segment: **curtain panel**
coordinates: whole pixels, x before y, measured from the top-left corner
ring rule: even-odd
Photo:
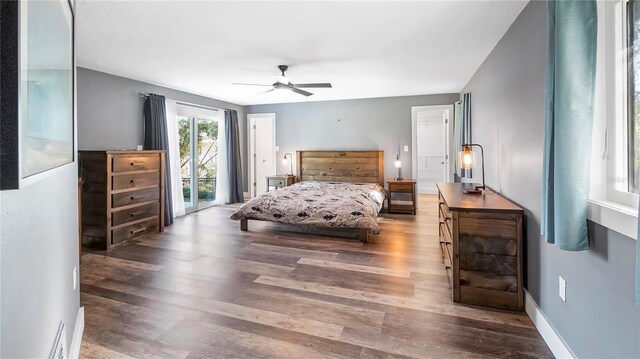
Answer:
[[[175,100],[165,99],[166,105],[166,112],[168,135],[168,142],[169,148],[168,152],[171,160],[169,171],[171,180],[172,188],[173,216],[175,218],[185,215],[185,205],[183,193],[179,144],[179,131],[177,117],[177,104]]]
[[[464,93],[463,96],[460,107],[460,128],[455,132],[458,137],[459,141],[456,149],[454,154],[457,158],[458,154],[461,150],[461,146],[468,143],[472,143],[471,111],[471,93]],[[459,169],[460,173],[460,177],[472,178],[472,169],[465,170],[463,169]]]
[[[544,145],[542,213],[541,232],[546,238],[546,242],[554,244],[564,250],[576,251],[588,249],[587,214],[590,174],[590,159],[595,87],[597,39],[597,9],[595,0],[567,0],[561,1],[549,0],[548,5],[548,51],[546,81],[546,103]]]
[[[462,108],[461,101],[457,101],[454,105],[454,110],[453,133],[453,149],[454,177],[454,182],[459,182],[460,176],[460,168],[458,152],[460,151],[461,145],[461,112],[462,114],[461,106]]]
[[[173,210],[171,176],[170,170],[171,166],[171,157],[168,136],[165,101],[165,97],[157,94],[149,94],[146,98],[143,109],[144,115],[144,148],[147,150],[165,150],[165,200],[164,211],[165,225],[171,225],[173,222]]]
[[[228,175],[229,189],[228,203],[239,203],[244,202],[244,194],[242,180],[242,171],[240,151],[239,134],[237,111],[233,110],[227,110],[225,113],[225,135],[227,147],[227,151],[226,155]]]

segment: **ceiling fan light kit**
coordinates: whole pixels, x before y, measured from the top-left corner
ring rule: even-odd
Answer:
[[[271,86],[272,88],[266,91],[262,92],[263,93],[271,92],[275,90],[288,90],[292,92],[306,96],[310,96],[314,94],[313,93],[300,89],[303,88],[332,88],[331,83],[318,83],[296,84],[291,83],[290,79],[286,77],[285,73],[288,69],[288,65],[279,65],[277,66],[281,73],[278,77],[276,82],[271,85],[263,84],[239,83],[232,83],[235,85],[262,86]]]

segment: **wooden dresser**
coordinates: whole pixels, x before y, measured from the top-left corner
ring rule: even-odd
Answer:
[[[438,183],[439,197],[439,237],[444,262],[451,284],[453,301],[462,303],[522,311],[524,306],[522,254],[523,240],[523,220],[524,210],[500,195],[490,191],[482,195],[464,194],[465,185],[457,183]]]
[[[162,231],[164,226],[164,173],[165,155],[164,151],[79,151],[80,174],[84,181],[82,200],[82,244],[89,247],[108,250],[147,233]]]

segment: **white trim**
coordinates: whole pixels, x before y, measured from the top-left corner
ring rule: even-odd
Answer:
[[[637,240],[638,228],[638,212],[637,207],[633,207],[610,201],[600,200],[589,200],[587,212],[587,218],[592,221],[626,236]]]
[[[79,357],[84,328],[84,307],[80,307],[77,316],[72,339],[69,350],[69,358],[74,359],[80,358]]]
[[[423,110],[442,110],[446,113],[447,119],[444,128],[445,144],[446,148],[445,159],[445,180],[446,182],[450,181],[453,176],[452,156],[456,153],[453,151],[451,138],[454,113],[454,106],[452,105],[438,105],[416,106],[412,106],[411,109],[412,115],[411,120],[412,142],[411,146],[412,162],[412,173],[411,177],[418,180],[417,171],[417,163],[418,159],[417,152],[417,112]],[[432,193],[427,190],[423,190],[419,193]],[[435,189],[433,193],[438,193]]]
[[[525,310],[540,334],[556,358],[576,358],[576,357],[562,338],[553,327],[530,294],[525,289]]]
[[[253,130],[253,123],[256,119],[263,118],[273,119],[272,129],[273,135],[273,166],[274,164],[273,173],[277,174],[277,153],[276,149],[277,145],[276,128],[276,113],[256,113],[254,114],[247,114],[247,129],[249,142],[248,146],[249,152],[249,166],[248,170],[249,182],[249,189],[250,197],[255,197],[255,193],[256,187],[252,184],[257,183],[254,170],[255,164],[255,159],[253,156],[255,149],[255,141],[254,137],[255,133]]]

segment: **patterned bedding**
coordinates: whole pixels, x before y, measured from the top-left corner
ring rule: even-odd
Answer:
[[[372,234],[378,234],[380,230],[376,219],[386,197],[383,188],[377,184],[362,184],[306,181],[273,191],[266,192],[252,199],[239,208],[231,215],[231,219],[237,220],[244,219],[254,219],[271,221],[280,223],[348,228],[365,228]]]

